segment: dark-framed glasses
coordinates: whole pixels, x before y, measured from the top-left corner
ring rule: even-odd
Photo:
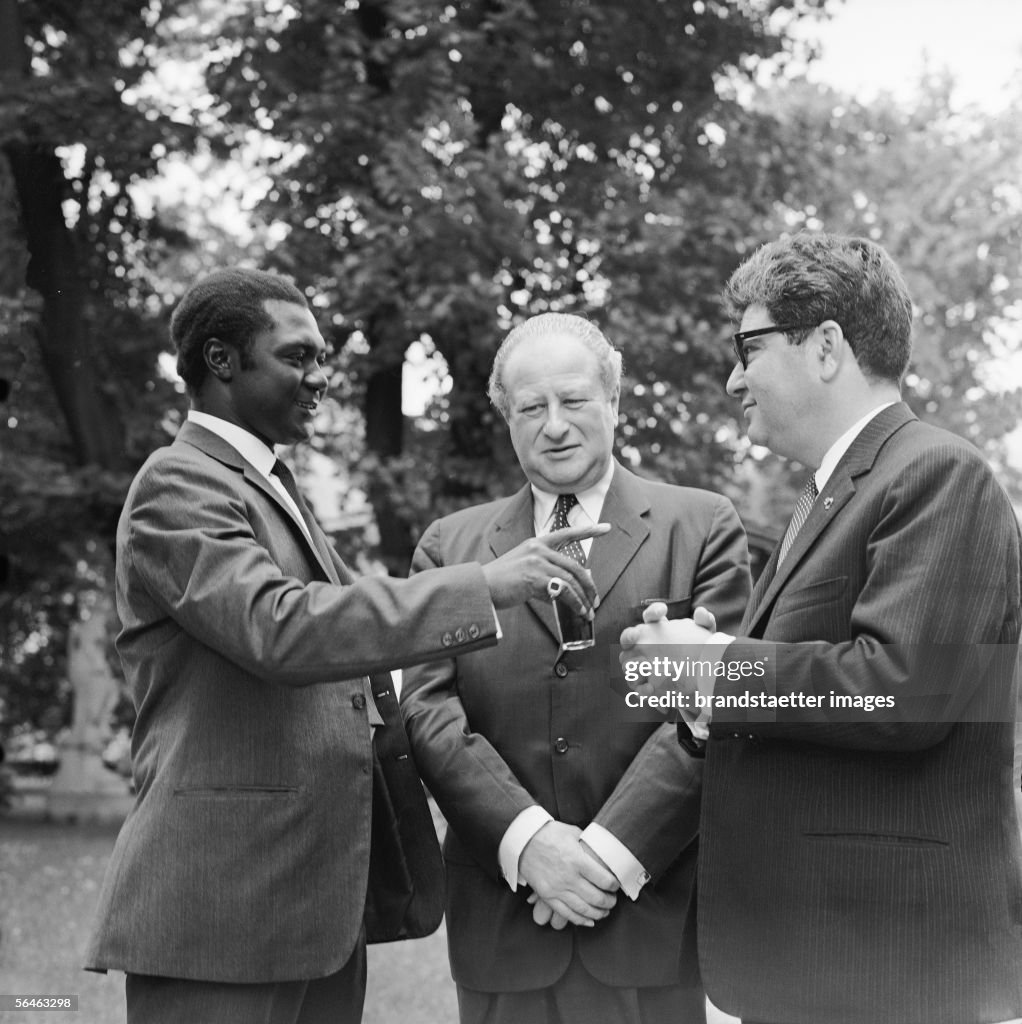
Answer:
[[[746,348],[746,342],[752,339],[774,333],[786,333],[797,330],[812,330],[816,324],[790,324],[788,325],[773,325],[735,333],[732,337],[734,352],[744,371],[748,366],[748,354]]]

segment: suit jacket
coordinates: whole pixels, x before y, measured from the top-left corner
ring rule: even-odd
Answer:
[[[738,639],[727,651],[728,664],[767,658],[775,693],[823,696],[823,710],[715,710],[706,760],[699,882],[700,960],[708,994],[721,1008],[750,1019],[811,1024],[965,1024],[1022,1016],[1022,852],[1013,804],[1012,745],[1014,710],[1013,669],[1020,627],[1019,530],[1006,497],[973,447],[946,432],[920,423],[902,403],[878,413],[844,455],[779,569],[775,553],[756,587]],[[837,712],[828,708],[831,694],[892,698],[891,708]],[[716,694],[737,696],[748,684],[717,681]]]
[[[618,656],[620,630],[639,620],[644,598],[665,598],[679,615],[702,603],[716,610],[722,627],[737,625],[749,591],[745,535],[731,503],[717,494],[648,482],[616,466],[600,519],[613,525],[611,533],[594,539],[588,560],[601,600],[595,619],[596,647],[560,656],[550,601],[536,601],[500,613],[503,638],[494,653],[469,652],[405,672],[401,702],[416,762],[450,825],[444,846],[448,885],[447,926],[453,976],[459,984],[481,991],[508,991],[550,986],[565,972],[575,941],[586,968],[603,983],[620,986],[663,986],[691,979],[695,969],[690,910],[694,870],[701,764],[679,748],[671,725],[625,709]],[[533,923],[525,886],[513,894],[499,873],[498,848],[506,829],[522,810],[537,802],[559,820],[583,827],[596,820],[625,844],[653,876],[635,903],[622,895],[609,917],[591,929],[556,930]],[[512,497],[456,513],[430,525],[413,557],[413,570],[495,558],[534,533],[532,493],[528,485]]]
[[[386,669],[496,642],[489,592],[478,564],[407,581],[376,577],[354,580],[309,514],[312,546],[270,485],[226,442],[196,424],[186,423],[173,444],[151,455],[130,489],[117,534],[117,602],[122,628],[117,644],[138,713],[132,740],[136,804],[118,836],[101,895],[98,922],[87,951],[87,967],[226,982],[263,982],[320,977],[339,969],[350,956],[365,918],[370,940],[436,928],[442,906],[442,865]],[[372,740],[366,709],[373,698],[385,721]]]

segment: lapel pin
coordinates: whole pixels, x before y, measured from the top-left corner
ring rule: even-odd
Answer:
[[[823,504],[825,509],[829,511],[833,503],[833,498],[828,496],[824,500]]]

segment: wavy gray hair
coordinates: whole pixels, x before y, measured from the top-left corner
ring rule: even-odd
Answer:
[[[504,369],[508,356],[521,341],[544,334],[567,334],[580,340],[597,358],[601,382],[608,400],[619,398],[622,372],[622,357],[620,352],[614,348],[595,324],[581,316],[559,313],[544,313],[529,318],[512,329],[501,344],[495,356],[488,386],[488,397],[506,421],[509,417],[510,405],[508,396],[503,380]]]

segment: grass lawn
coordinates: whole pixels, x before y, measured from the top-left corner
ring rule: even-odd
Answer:
[[[117,832],[115,827],[65,825],[0,817],[0,994],[79,995],[79,1012],[1,1011],[2,1024],[56,1024],[64,1020],[78,1024],[119,1024],[124,1021],[123,974],[100,975],[79,969],[105,866]],[[455,995],[447,964],[445,937],[443,930],[424,940],[369,947],[369,979],[364,1024],[437,1024],[457,1019]]]
[[[82,1024],[124,1024],[123,974],[100,975],[81,971],[80,964],[106,862],[117,832],[113,827],[59,824],[0,816],[0,994],[79,995],[79,1012],[0,1011],[2,1024],[59,1024],[60,1020]],[[456,999],[448,968],[443,927],[437,934],[422,940],[373,946],[369,950],[369,979],[363,1024],[456,1024]],[[726,1024],[736,1019],[712,1012],[708,1024]]]

